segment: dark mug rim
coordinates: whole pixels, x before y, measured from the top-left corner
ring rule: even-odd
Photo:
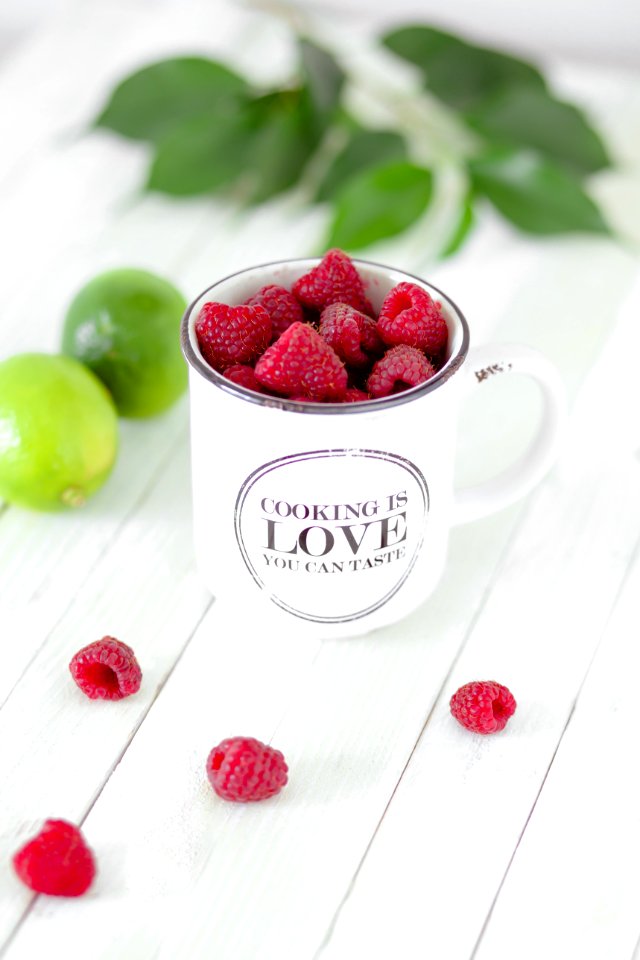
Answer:
[[[332,402],[326,403],[302,402],[260,394],[225,378],[206,363],[193,346],[190,336],[190,320],[195,305],[207,294],[223,283],[240,275],[265,268],[304,262],[319,263],[321,258],[306,257],[302,258],[288,258],[256,265],[233,272],[204,289],[188,306],[181,323],[181,347],[187,363],[213,385],[227,393],[260,406],[307,414],[354,415],[396,407],[424,396],[446,383],[460,368],[468,353],[470,340],[468,323],[464,315],[455,302],[442,290],[420,277],[388,265],[358,258],[352,258],[354,263],[403,275],[421,284],[428,283],[454,310],[462,329],[462,339],[458,350],[434,376],[423,384],[386,398],[372,399],[351,403]]]

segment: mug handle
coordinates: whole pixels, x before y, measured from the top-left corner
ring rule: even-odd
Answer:
[[[544,405],[539,428],[527,451],[512,465],[490,480],[455,492],[453,523],[457,525],[481,518],[512,504],[527,494],[544,476],[556,458],[566,420],[566,393],[564,384],[556,367],[544,356],[534,349],[519,345],[506,344],[483,346],[472,350],[462,370],[466,369],[468,394],[472,390],[481,389],[485,383],[503,374],[522,374],[533,378],[541,388]]]

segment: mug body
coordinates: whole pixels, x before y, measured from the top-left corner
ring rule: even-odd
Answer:
[[[358,635],[399,620],[423,602],[438,582],[445,560],[451,513],[456,424],[461,391],[459,370],[468,350],[468,328],[460,311],[444,294],[417,278],[389,268],[355,260],[373,306],[378,310],[390,289],[403,280],[419,284],[440,302],[449,328],[448,358],[441,369],[429,382],[389,398],[358,403],[330,404],[295,402],[257,394],[231,382],[212,370],[200,355],[194,326],[202,305],[210,300],[239,305],[269,282],[288,287],[319,261],[299,260],[264,265],[237,273],[211,286],[190,307],[183,322],[183,348],[189,364],[194,534],[197,564],[202,577],[213,594],[241,611],[245,621],[260,621],[261,628],[326,638]]]

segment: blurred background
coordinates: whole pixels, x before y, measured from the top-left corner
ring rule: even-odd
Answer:
[[[7,0],[0,7],[0,140],[1,296],[0,355],[37,348],[56,351],[66,307],[80,286],[103,269],[128,265],[147,268],[173,281],[189,299],[225,273],[265,260],[320,252],[331,243],[423,275],[447,291],[468,314],[475,343],[492,338],[523,341],[541,349],[559,364],[572,395],[605,342],[619,307],[637,275],[640,234],[640,6],[620,0],[545,0],[514,4],[504,0],[451,0],[446,6],[429,0],[399,0],[392,4],[365,0],[274,2],[212,0]],[[265,202],[247,203],[232,188],[185,190],[181,178],[190,160],[169,158],[173,189],[147,189],[156,143],[119,131],[117,121],[94,125],[123,79],[156,61],[190,55],[211,58],[234,69],[257,93],[290,88],[300,74],[298,37],[301,33],[328,52],[346,76],[336,111],[365,128],[393,130],[405,138],[411,162],[434,173],[428,203],[418,188],[415,212],[411,192],[400,203],[375,194],[380,216],[403,205],[406,227],[350,244],[335,227],[341,216],[349,227],[369,205],[371,192],[354,192],[343,217],[337,195],[322,203],[293,175],[290,188],[265,193]],[[471,121],[429,86],[429,73],[383,46],[381,36],[408,23],[435,27],[465,41],[528,60],[542,72],[548,93],[541,113],[525,105],[492,117],[500,128],[483,146]],[[527,443],[521,424],[536,417],[536,389],[526,384],[501,386],[466,413],[461,472],[471,479]],[[537,166],[473,171],[474,157],[511,139]],[[249,158],[258,181],[288,157],[276,131],[268,150],[261,144]],[[456,77],[463,48],[454,48],[447,68]],[[490,408],[496,430],[492,440],[481,426]],[[460,249],[443,258],[461,226]],[[545,149],[528,151],[530,129]],[[509,98],[512,85],[507,75],[498,92]],[[465,204],[472,197],[473,218],[465,223]],[[606,163],[593,158],[593,150],[606,150]]]
[[[0,819],[2,863],[42,814],[84,819],[105,865],[100,895],[68,910],[26,900],[7,868],[0,871],[0,899],[7,933],[29,915],[14,956],[62,955],[52,944],[96,944],[94,956],[129,956],[134,943],[148,956],[175,920],[175,935],[162,956],[205,955],[208,933],[227,955],[239,939],[263,933],[281,956],[283,903],[288,935],[323,936],[336,903],[355,902],[354,944],[376,936],[376,904],[394,946],[412,930],[426,955],[449,956],[466,937],[473,944],[497,890],[505,950],[501,955],[489,940],[484,957],[531,954],[594,957],[610,931],[637,936],[637,812],[631,765],[616,761],[637,746],[634,647],[638,616],[624,572],[637,551],[640,381],[640,4],[635,0],[272,0],[0,0],[0,360],[26,351],[60,352],[67,305],[94,276],[115,267],[142,267],[174,283],[188,301],[232,271],[274,259],[316,254],[332,243],[423,277],[449,294],[469,319],[473,345],[497,341],[529,344],[545,353],[561,371],[572,407],[565,447],[537,498],[454,532],[446,581],[426,609],[362,647],[282,647],[280,657],[260,638],[249,660],[234,608],[232,629],[205,616],[209,602],[192,574],[188,401],[178,339],[181,305],[167,323],[183,390],[172,409],[144,419],[119,419],[116,468],[83,510],[41,514],[0,504],[0,621],[6,626],[0,686],[4,822]],[[200,751],[213,728],[249,716],[248,732],[282,736],[286,755],[301,760],[291,799],[258,823],[206,804]],[[479,386],[460,421],[457,480],[461,485],[496,474],[527,446],[540,410],[536,386],[524,378],[496,377]],[[146,675],[140,698],[116,713],[83,708],[59,677],[72,652],[106,631],[134,644]],[[447,730],[446,687],[495,670],[521,701],[523,724],[484,755]],[[392,797],[398,831],[380,835],[382,856],[350,893]],[[49,399],[33,459],[48,482]],[[502,900],[502,885],[524,828],[531,829],[514,859],[516,896]],[[581,686],[619,595],[623,600],[604,635],[605,658]],[[216,677],[241,677],[246,688],[218,682],[215,697],[206,663],[214,649]],[[188,62],[141,74],[150,64],[186,57],[206,58],[225,66]],[[375,871],[401,880],[395,905]],[[81,417],[60,426],[63,453]],[[12,410],[0,439],[13,457]],[[560,940],[540,919],[562,917]],[[632,955],[606,943],[598,958]],[[28,422],[33,392],[17,396]],[[483,883],[460,863],[483,864]],[[162,790],[154,773],[176,768]],[[157,335],[145,357],[157,360]]]
[[[597,0],[542,0],[515,4],[506,0],[485,0],[481,5],[473,0],[452,0],[445,4],[432,0],[402,0],[391,5],[380,0],[299,0],[297,5],[335,16],[352,16],[373,24],[388,24],[401,19],[424,20],[447,28],[468,31],[476,38],[506,46],[543,58],[558,56],[594,63],[626,66],[637,70],[640,53],[640,6],[627,0],[618,0],[605,4]],[[5,53],[43,24],[78,6],[68,0],[5,0],[0,10],[0,42]],[[190,6],[181,0],[133,0],[126,6],[148,11],[151,15],[160,8],[182,8]],[[99,6],[92,0],[83,0],[86,8]],[[216,7],[216,0],[210,0],[209,7]]]

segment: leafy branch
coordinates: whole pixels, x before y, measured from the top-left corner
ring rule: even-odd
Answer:
[[[129,138],[148,142],[153,150],[146,188],[179,197],[223,192],[242,203],[260,203],[297,186],[309,202],[329,205],[332,214],[326,244],[356,251],[403,232],[421,219],[433,199],[435,178],[445,162],[462,171],[466,185],[443,256],[457,252],[475,225],[477,204],[487,201],[518,229],[535,235],[581,231],[603,234],[610,232],[599,210],[584,188],[585,178],[610,164],[602,141],[578,108],[555,97],[537,68],[521,59],[473,44],[432,27],[416,25],[394,30],[380,39],[386,50],[415,66],[425,93],[419,96],[424,113],[436,101],[466,133],[470,146],[453,150],[432,169],[415,160],[415,145],[399,120],[395,129],[373,129],[363,126],[345,107],[346,74],[331,53],[306,39],[298,40],[299,66],[288,87],[258,91],[230,67],[202,57],[184,57],[156,62],[130,75],[117,86],[95,124]]]

